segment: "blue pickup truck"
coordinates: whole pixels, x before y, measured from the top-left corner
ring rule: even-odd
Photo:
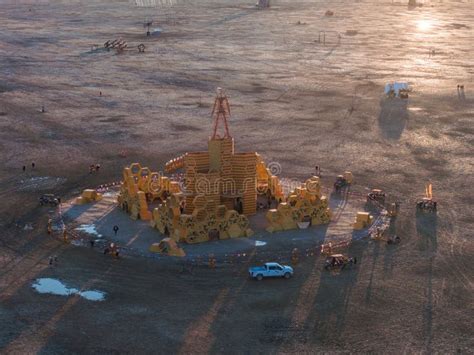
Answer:
[[[260,281],[264,278],[269,277],[283,277],[287,279],[293,276],[293,268],[289,266],[283,265],[273,262],[269,262],[264,264],[264,266],[250,267],[249,270],[249,277]]]

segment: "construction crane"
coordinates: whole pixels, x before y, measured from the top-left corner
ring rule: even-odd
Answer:
[[[222,88],[218,87],[217,89],[215,101],[211,115],[214,120],[213,128],[213,132],[212,139],[221,138],[217,133],[219,122],[223,120],[225,132],[224,134],[224,138],[231,138],[227,121],[227,118],[230,117],[230,107],[227,96]]]

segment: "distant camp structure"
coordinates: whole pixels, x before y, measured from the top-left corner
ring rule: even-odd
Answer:
[[[256,4],[256,6],[258,9],[262,9],[269,8],[270,6],[270,0],[258,0]]]
[[[119,53],[123,52],[128,46],[128,43],[122,39],[120,37],[119,39],[111,40],[106,41],[104,44],[104,48],[108,49],[106,50],[114,49]]]

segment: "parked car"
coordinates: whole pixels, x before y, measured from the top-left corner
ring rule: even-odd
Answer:
[[[351,266],[356,264],[357,263],[357,259],[356,258],[348,257],[342,254],[333,254],[329,256],[328,256],[325,263],[325,269],[328,270],[343,270],[347,265]]]
[[[41,196],[39,200],[41,206],[46,205],[50,205],[55,206],[59,205],[60,201],[60,198],[53,194],[45,194]]]
[[[338,175],[335,182],[334,183],[334,190],[336,193],[340,193],[342,189],[350,185],[349,181],[342,175]]]
[[[264,266],[249,267],[249,274],[250,278],[253,278],[260,281],[264,278],[269,277],[282,277],[288,279],[293,276],[294,271],[292,267],[285,265],[281,265],[277,263],[273,262],[269,262],[262,265]]]

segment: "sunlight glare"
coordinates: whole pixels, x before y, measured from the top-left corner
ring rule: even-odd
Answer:
[[[416,24],[418,29],[418,30],[423,31],[430,31],[433,26],[433,21],[425,19],[426,20],[418,20]]]

